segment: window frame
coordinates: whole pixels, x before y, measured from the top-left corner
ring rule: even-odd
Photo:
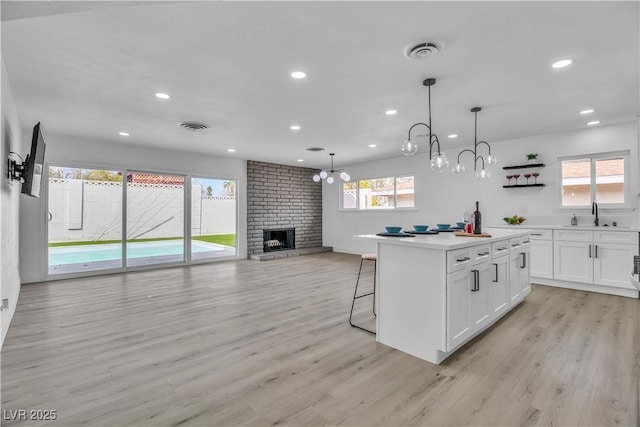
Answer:
[[[633,206],[631,202],[631,183],[630,156],[631,154],[629,150],[618,151],[559,157],[558,156],[557,169],[557,180],[558,184],[557,197],[557,209],[566,210],[581,210],[586,209],[590,210],[593,202],[597,202],[599,208],[615,210],[633,210]],[[564,206],[562,198],[563,185],[562,166],[563,162],[573,160],[590,160],[590,205],[570,206]],[[624,165],[623,183],[624,203],[601,203],[596,200],[596,162],[602,160],[613,159],[622,157]]]
[[[401,211],[413,211],[418,210],[416,206],[416,173],[404,173],[402,174],[396,174],[371,178],[353,179],[347,183],[343,182],[340,183],[338,194],[339,200],[339,211],[350,212],[378,212]],[[393,207],[369,209],[360,207],[360,181],[372,181],[380,179],[389,179],[389,178],[393,179]],[[407,178],[409,177],[413,178],[414,187],[413,185],[414,205],[411,207],[398,207],[397,195],[397,179],[402,178]],[[355,200],[356,204],[356,208],[344,208],[344,185],[354,183],[356,188],[356,195]]]

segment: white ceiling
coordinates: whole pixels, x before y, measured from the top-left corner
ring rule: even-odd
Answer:
[[[73,137],[107,142],[117,148],[121,144],[171,148],[214,155],[298,165],[297,158],[305,158],[304,166],[327,167],[329,150],[336,153],[336,166],[398,156],[410,124],[427,120],[427,91],[420,82],[427,77],[438,78],[432,90],[433,127],[445,150],[471,144],[473,137],[473,106],[481,106],[477,136],[490,142],[586,127],[586,119],[598,119],[604,124],[632,120],[639,115],[639,2],[143,2],[2,2],[2,54],[23,125],[28,129],[41,120],[48,136]],[[439,54],[424,61],[411,61],[402,55],[405,45],[429,40],[443,47]],[[177,124],[186,120],[205,122],[212,128],[200,133],[184,131]],[[567,69],[553,70],[550,63],[569,56],[575,62]],[[309,77],[298,81],[288,75],[295,70],[304,70]],[[327,147],[327,152],[311,153],[304,150],[313,146]],[[160,90],[173,97],[163,102],[153,95]],[[597,111],[588,118],[578,112],[591,107]],[[396,116],[385,116],[385,109],[398,109]],[[446,138],[449,133],[460,134],[457,142]],[[295,133],[288,127],[297,123],[303,128]],[[120,131],[131,132],[128,138],[117,136]]]

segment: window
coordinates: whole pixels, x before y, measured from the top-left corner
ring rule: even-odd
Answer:
[[[375,210],[403,208],[413,208],[415,205],[414,176],[404,176],[400,177],[390,177],[370,179],[365,179],[342,184],[342,209]]]
[[[601,204],[623,207],[628,200],[628,168],[629,152],[617,152],[600,154],[575,158],[569,158],[559,159],[561,180],[561,207],[589,207],[594,201]]]

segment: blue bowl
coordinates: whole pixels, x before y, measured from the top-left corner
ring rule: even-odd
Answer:
[[[427,231],[429,226],[427,225],[415,225],[413,226],[415,231],[419,231],[422,232]]]
[[[440,229],[445,230],[450,228],[450,224],[437,224],[437,227]]]
[[[463,228],[464,228],[466,223],[464,222],[458,222],[456,223],[458,227]]]
[[[386,226],[385,228],[388,233],[392,233],[395,234],[400,233],[400,232],[402,229],[402,227],[396,226]]]

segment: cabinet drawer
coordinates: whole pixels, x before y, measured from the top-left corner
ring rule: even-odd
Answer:
[[[449,273],[457,271],[462,269],[471,264],[474,256],[473,252],[473,248],[464,248],[460,249],[451,251],[447,251],[447,272]]]
[[[486,245],[477,246],[472,248],[472,251],[474,263],[478,261],[489,260],[491,259],[491,255],[492,253],[490,244],[486,244]]]
[[[511,238],[513,239],[509,239],[509,246],[511,250],[515,250],[521,247],[522,246],[520,238]]]
[[[552,240],[553,236],[553,231],[551,230],[542,230],[536,229],[530,231],[530,236],[531,240]]]
[[[503,240],[501,241],[493,242],[491,246],[492,257],[495,258],[506,255],[509,253],[509,241],[507,240]]]
[[[585,242],[593,242],[593,231],[585,230],[554,230],[553,233],[554,241],[562,241]]]
[[[594,241],[597,243],[612,243],[631,244],[638,245],[638,233],[636,232],[605,231],[594,231]]]

